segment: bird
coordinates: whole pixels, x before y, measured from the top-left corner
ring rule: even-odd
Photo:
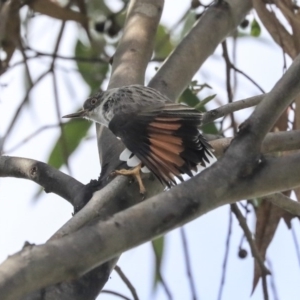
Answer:
[[[85,118],[108,127],[116,137],[122,141],[126,148],[120,155],[120,160],[127,162],[128,167],[134,167],[131,169],[115,170],[114,175],[134,175],[139,183],[140,194],[144,195],[146,191],[139,172],[152,172],[167,189],[177,185],[176,177],[180,182],[184,181],[182,176],[186,174],[192,177],[197,171],[199,166],[205,167],[211,163],[210,158],[214,159],[213,149],[198,129],[202,125],[203,114],[194,108],[182,103],[174,103],[169,98],[153,88],[135,84],[98,92],[90,97],[85,101],[81,110],[77,112],[63,116],[63,118]]]

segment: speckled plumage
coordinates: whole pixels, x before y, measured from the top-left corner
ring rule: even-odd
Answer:
[[[133,85],[129,86],[124,87],[111,89],[104,92],[99,92],[87,99],[84,103],[83,108],[91,111],[91,115],[85,117],[97,121],[94,119],[98,113],[104,116],[105,121],[98,122],[106,126],[107,126],[115,114],[120,114],[140,111],[141,109],[154,108],[159,108],[163,107],[164,103],[172,103],[169,99],[158,91],[152,88],[141,86],[143,85]]]
[[[129,160],[133,161],[133,154],[137,157],[137,163],[140,162],[145,166],[144,170],[148,169],[153,172],[162,183],[169,187],[176,184],[175,177],[182,179],[181,174],[187,174],[193,177],[193,171],[197,171],[197,165],[205,166],[209,161],[209,157],[213,157],[210,146],[203,137],[199,131],[199,126],[201,125],[202,115],[199,111],[183,104],[175,104],[157,90],[139,85],[131,85],[127,86],[108,90],[104,92],[100,92],[92,96],[85,101],[81,112],[65,116],[68,117],[84,117],[104,125],[108,127],[125,145],[131,151],[121,154],[121,159],[125,157]]]

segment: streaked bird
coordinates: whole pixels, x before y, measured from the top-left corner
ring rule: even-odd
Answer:
[[[165,186],[170,187],[176,184],[176,178],[183,182],[182,174],[186,174],[192,177],[200,165],[204,167],[210,163],[210,158],[214,158],[211,147],[199,131],[202,121],[202,115],[199,111],[184,104],[173,102],[155,89],[139,85],[131,85],[118,88],[110,89],[104,92],[99,92],[89,98],[84,102],[83,109],[78,112],[64,116],[62,118],[86,118],[108,127],[124,144],[127,148],[120,154],[120,160],[127,161],[128,167],[135,167],[130,170],[117,170],[115,174],[128,175],[133,175],[137,178],[140,188],[140,193],[145,194],[145,189],[140,176],[140,171],[145,172],[151,171]]]

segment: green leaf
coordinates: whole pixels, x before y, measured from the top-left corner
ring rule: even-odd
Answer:
[[[92,123],[82,119],[72,120],[64,124],[62,128],[63,134],[62,132],[55,144],[54,148],[52,150],[48,160],[48,164],[58,169],[64,164],[65,164],[70,155],[72,154],[80,143],[83,138],[87,135],[88,130],[92,124]]]
[[[195,23],[196,21],[196,15],[195,11],[191,10],[190,10],[185,19],[184,25],[181,32],[180,36],[180,40],[187,34]]]
[[[154,251],[155,257],[155,269],[154,280],[153,289],[155,290],[157,286],[158,283],[161,282],[161,277],[160,273],[162,260],[163,259],[164,249],[164,236],[162,236],[152,241],[152,246]]]
[[[216,123],[211,122],[213,123],[210,123],[206,124],[201,127],[201,131],[206,134],[219,134],[219,132],[215,124]]]
[[[251,36],[257,37],[260,36],[261,32],[261,28],[259,24],[256,20],[257,19],[253,19],[252,23],[251,24],[251,32],[250,30]]]
[[[198,103],[194,108],[198,110],[205,106],[205,105],[213,99],[215,98],[216,94],[212,94],[214,95],[211,95],[205,98]]]
[[[179,99],[179,102],[182,102],[188,104],[188,105],[197,109],[199,109],[199,107],[196,107],[202,103],[201,107],[201,111],[206,111],[204,104],[201,102],[206,101],[206,103],[215,97],[215,95],[209,96],[200,102],[199,101],[198,97],[189,89],[186,89],[183,93]],[[210,124],[203,125],[201,128],[202,132],[206,133],[207,134],[217,134],[219,133],[215,123],[208,123]],[[205,85],[200,85],[198,86],[205,87],[203,86],[211,88],[209,86],[204,84]]]
[[[100,61],[83,61],[77,60],[77,66],[79,71],[85,81],[91,88],[91,93],[98,91],[101,84],[105,77],[108,70],[108,64]],[[89,47],[85,45],[78,39],[75,49],[75,53],[76,57],[89,59],[99,58],[99,49],[95,50],[94,47]]]
[[[173,49],[173,44],[171,43],[170,36],[167,30],[163,25],[159,25],[157,31],[155,41],[154,50],[155,54],[155,58],[163,58],[163,59],[168,56]]]
[[[199,104],[199,100],[197,96],[189,89],[187,88],[180,97],[179,100],[180,103],[185,103],[192,107],[194,107]]]

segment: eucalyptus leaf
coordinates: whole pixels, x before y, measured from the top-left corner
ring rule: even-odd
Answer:
[[[197,109],[201,109],[203,107],[209,102],[215,98],[216,94],[215,94],[208,96],[199,102],[194,108]]]
[[[161,282],[161,277],[160,273],[162,261],[163,260],[164,248],[164,236],[162,236],[152,241],[152,246],[154,251],[155,257],[155,271],[154,276],[153,289],[155,290],[157,286],[158,283]]]
[[[258,37],[260,36],[261,32],[261,28],[259,24],[255,18],[254,18],[252,22],[251,23],[251,30],[250,32],[251,36]]]
[[[68,122],[62,127],[62,131],[60,135],[55,143],[48,160],[48,164],[58,169],[65,164],[67,160],[70,156],[76,149],[80,143],[83,138],[86,137],[88,131],[92,123],[82,119],[72,120]]]
[[[159,25],[157,29],[157,31],[155,41],[154,50],[155,54],[155,58],[163,58],[163,59],[169,55],[173,49],[173,44],[171,43],[170,36],[167,29],[162,25]]]

